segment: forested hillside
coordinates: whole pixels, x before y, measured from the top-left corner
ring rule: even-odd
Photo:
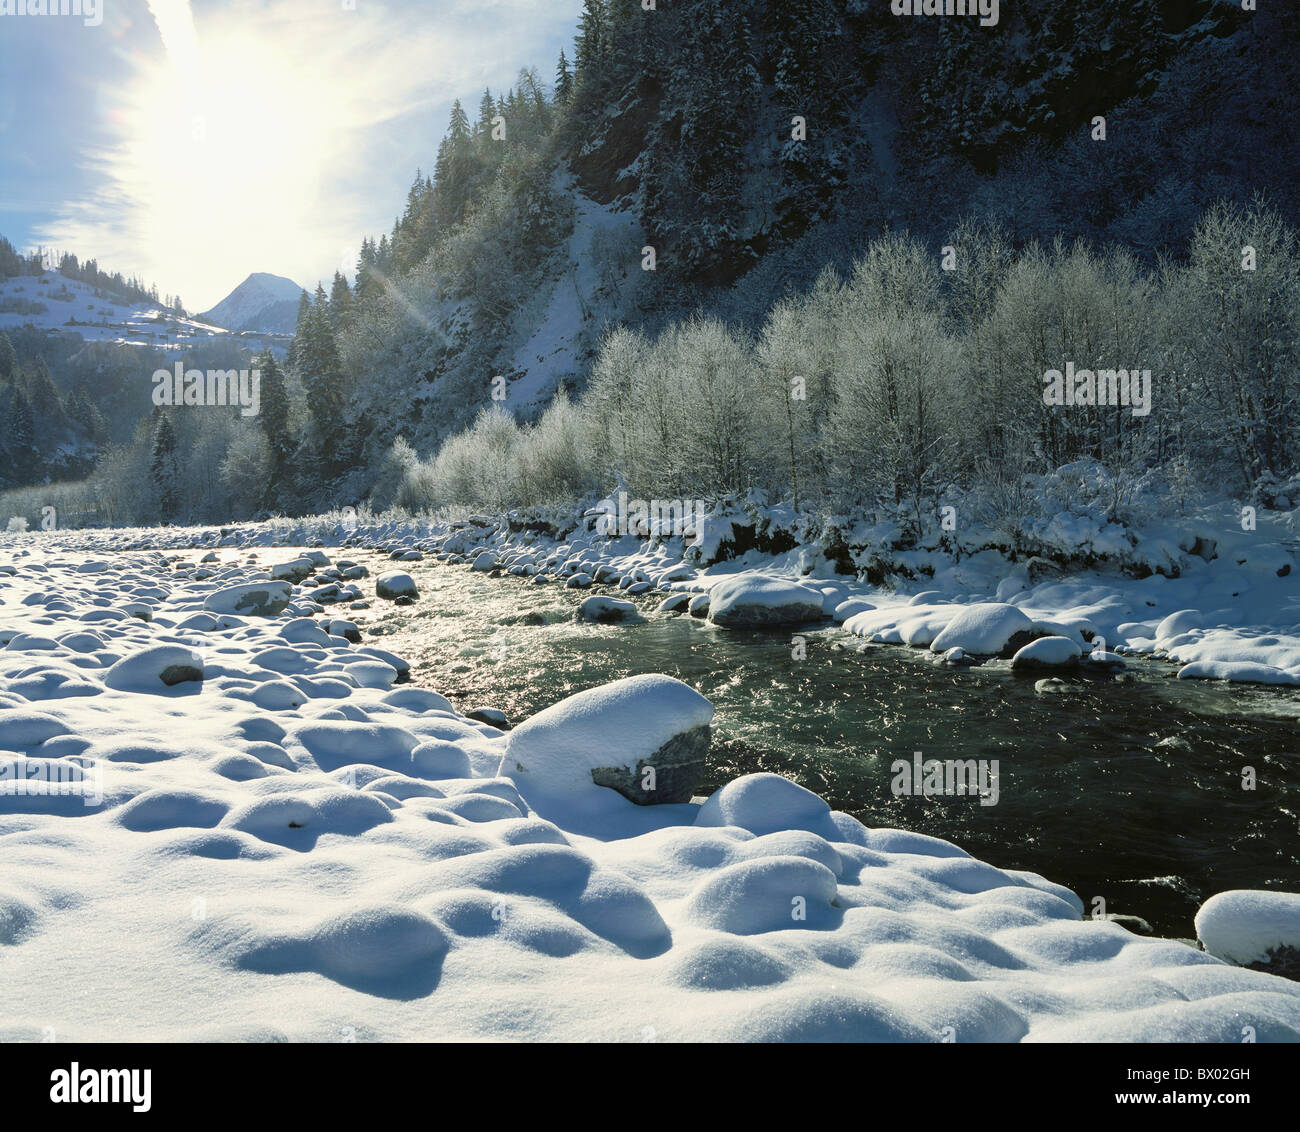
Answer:
[[[892,502],[994,469],[1000,482],[1088,457],[1135,476],[1158,466],[1244,492],[1294,474],[1295,225],[1300,215],[1296,17],[1272,4],[1250,13],[1233,0],[1027,0],[1002,5],[995,27],[967,18],[896,17],[885,0],[663,0],[649,12],[634,0],[587,0],[571,52],[505,90],[464,94],[387,233],[364,235],[354,277],[338,273],[300,305],[297,336],[283,373],[286,408],[269,420],[223,422],[207,463],[248,473],[261,489],[240,494],[239,507],[308,510],[368,500],[414,506],[525,504],[639,480],[673,494],[766,489],[807,504],[866,506],[880,495]],[[1156,408],[1145,421],[1103,410],[1047,414],[1039,396],[1044,369],[1070,362],[1151,370]],[[236,500],[188,483],[177,492],[174,515],[218,519]],[[157,420],[114,456],[113,475],[145,473],[157,443]],[[511,461],[554,435],[547,476],[526,475]],[[538,437],[529,432],[561,389],[567,392]],[[1242,247],[1259,245],[1259,271],[1242,274]],[[716,458],[708,451],[729,428],[739,439]],[[606,443],[614,419],[627,443]]]

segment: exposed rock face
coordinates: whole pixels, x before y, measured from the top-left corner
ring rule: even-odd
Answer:
[[[666,675],[643,674],[579,692],[523,722],[510,733],[499,773],[514,780],[520,790],[544,800],[578,795],[602,785],[639,804],[688,802],[703,776],[713,714],[710,702],[684,683]]]
[[[677,735],[649,756],[640,760],[634,767],[605,767],[592,769],[591,778],[597,785],[609,787],[639,805],[689,802],[704,774],[705,758],[711,739],[712,726],[703,725]]]

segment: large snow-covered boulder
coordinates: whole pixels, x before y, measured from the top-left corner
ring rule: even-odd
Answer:
[[[418,590],[414,581],[408,573],[391,571],[380,575],[376,580],[376,593],[378,597],[393,600],[405,597],[414,598],[418,595]]]
[[[500,773],[550,796],[572,794],[596,785],[610,787],[638,804],[688,802],[703,772],[713,712],[710,702],[683,682],[664,675],[648,674],[623,679],[578,693],[526,720],[510,733]]]
[[[1300,979],[1300,894],[1276,891],[1232,890],[1214,895],[1202,905],[1195,919],[1196,936],[1207,952],[1234,965],[1266,970]]]
[[[304,557],[276,564],[271,567],[270,572],[273,579],[284,580],[295,583],[303,582],[316,568],[311,560]]]
[[[194,650],[180,645],[159,645],[127,656],[113,664],[105,674],[104,681],[107,686],[117,690],[135,692],[159,692],[182,683],[202,681],[204,674],[203,658]]]
[[[639,615],[635,604],[628,601],[597,595],[584,598],[579,607],[576,615],[578,619],[590,622],[602,623],[637,620]]]
[[[292,586],[286,581],[263,581],[226,587],[208,596],[204,604],[205,609],[221,614],[275,617],[286,608],[292,595]]]
[[[820,620],[824,617],[824,599],[822,594],[791,580],[765,576],[739,575],[716,584],[709,592],[709,620],[715,624],[734,627],[754,627],[788,625]]]
[[[1082,650],[1072,639],[1061,636],[1048,636],[1036,639],[1025,645],[1016,652],[1012,659],[1012,668],[1032,670],[1071,668],[1078,666]]]
[[[961,609],[929,644],[932,651],[942,653],[953,647],[961,647],[968,655],[983,656],[995,656],[1009,650],[1013,651],[1029,641],[1033,632],[1033,622],[1017,607],[1003,603],[987,602],[974,604]]]

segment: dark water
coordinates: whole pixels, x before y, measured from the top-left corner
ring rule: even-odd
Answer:
[[[657,616],[641,624],[603,626],[574,622],[572,613],[586,592],[470,573],[462,565],[407,564],[424,594],[417,606],[397,610],[384,602],[352,616],[371,642],[411,659],[416,683],[438,690],[462,708],[496,706],[516,722],[576,691],[628,675],[661,671],[691,684],[711,700],[717,711],[707,792],[738,775],[763,770],[787,775],[868,824],[905,828],[945,838],[998,867],[1032,870],[1073,889],[1089,904],[1100,895],[1108,912],[1141,915],[1161,935],[1190,938],[1195,910],[1207,896],[1230,888],[1300,888],[1300,698],[1295,692],[1175,680],[1173,666],[1140,660],[1129,667],[1134,680],[1073,680],[1064,694],[1039,695],[1034,679],[1012,674],[1006,662],[957,671],[935,667],[924,650],[868,645],[835,629],[807,631],[806,659],[794,659],[790,634],[719,630],[693,618]],[[894,797],[890,764],[919,750],[925,758],[999,760],[999,804],[983,807],[975,797]],[[1258,787],[1242,789],[1243,767],[1255,767]],[[648,615],[663,596],[651,594],[637,602]],[[379,556],[352,555],[378,569]]]

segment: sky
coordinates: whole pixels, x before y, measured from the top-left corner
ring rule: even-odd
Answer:
[[[197,312],[213,306],[253,271],[281,274],[310,289],[342,268],[352,274],[361,238],[389,231],[418,169],[430,174],[453,100],[460,97],[473,117],[485,85],[495,92],[511,85],[521,67],[534,66],[549,85],[561,47],[569,54],[582,0],[97,0],[85,0],[81,15],[6,14],[27,7],[23,0],[0,0],[0,231],[22,252],[42,245],[97,260],[101,268],[141,277]]]

